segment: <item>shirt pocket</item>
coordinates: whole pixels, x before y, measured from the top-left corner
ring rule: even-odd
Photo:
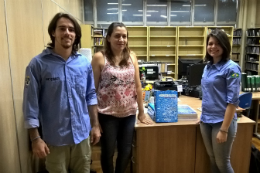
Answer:
[[[86,73],[82,75],[77,75],[73,78],[76,78],[74,79],[75,83],[75,88],[76,92],[80,94],[80,95],[84,97],[86,95],[87,81],[87,77]]]
[[[205,73],[203,73],[201,80],[201,85],[202,87],[206,87],[208,82],[207,81],[207,77]]]

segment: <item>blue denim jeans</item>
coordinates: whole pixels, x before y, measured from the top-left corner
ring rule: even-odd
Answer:
[[[237,129],[237,120],[233,119],[228,130],[228,132],[227,141],[223,143],[217,143],[216,137],[219,130],[221,128],[222,122],[213,124],[214,123],[205,123],[201,122],[200,124],[200,128],[205,147],[210,158],[211,166],[211,172],[214,173],[234,173],[234,171],[231,165],[230,160],[230,156],[233,142],[236,135]]]
[[[121,118],[113,117],[115,116],[100,114],[99,112],[99,121],[103,132],[101,135],[101,165],[103,172],[104,173],[124,173],[126,169],[130,159],[131,155],[132,144],[134,131],[134,127],[136,118],[135,114],[127,117]],[[115,170],[114,172],[113,159],[114,153],[116,145],[117,145],[118,156],[117,155]]]

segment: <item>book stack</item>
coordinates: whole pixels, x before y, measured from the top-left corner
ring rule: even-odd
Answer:
[[[178,120],[197,120],[197,115],[196,111],[191,108],[190,106],[186,105],[178,105]]]

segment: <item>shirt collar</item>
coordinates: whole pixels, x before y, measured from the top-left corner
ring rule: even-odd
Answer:
[[[45,48],[47,49],[44,49],[42,53],[45,55],[47,55],[51,54],[51,55],[60,57],[61,56],[53,52],[53,49],[49,48]],[[71,54],[70,58],[74,59],[78,57],[80,55],[77,51],[76,54]]]
[[[225,63],[224,61],[220,61],[216,64],[212,64],[209,60],[207,63],[207,68],[209,68],[215,66],[218,71],[220,71],[222,67]]]

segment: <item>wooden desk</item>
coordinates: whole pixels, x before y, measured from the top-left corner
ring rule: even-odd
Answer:
[[[260,138],[260,134],[258,132],[258,127],[259,111],[259,106],[260,96],[260,92],[256,92],[252,93],[252,104],[253,108],[255,108],[254,112],[255,114],[255,125],[254,134],[259,140]]]
[[[136,126],[136,133],[135,144],[133,147],[133,163],[134,172],[141,173],[209,173],[210,169],[209,158],[206,152],[202,139],[199,126],[195,121],[180,121],[176,123],[158,123],[148,126],[137,123]],[[235,172],[238,173],[244,173],[248,172],[249,168],[251,146],[252,132],[254,123],[255,122],[244,116],[239,119],[237,136],[233,145],[231,157],[231,162]],[[188,104],[198,113],[199,117],[201,113],[196,109],[201,107],[201,100],[192,97],[180,96],[180,100],[179,104]]]

